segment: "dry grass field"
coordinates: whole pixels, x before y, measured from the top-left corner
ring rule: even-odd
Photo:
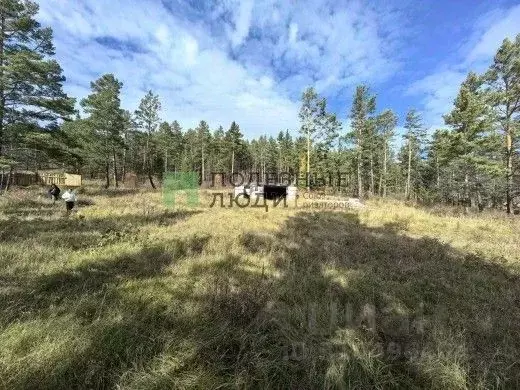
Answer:
[[[255,388],[294,389],[483,389],[520,388],[520,219],[497,214],[474,216],[457,215],[453,211],[421,209],[390,201],[371,201],[362,209],[314,210],[300,206],[269,208],[210,207],[211,193],[202,192],[200,206],[193,208],[180,204],[170,210],[163,205],[160,193],[127,190],[107,191],[88,186],[80,191],[78,212],[65,218],[63,204],[52,205],[40,189],[14,190],[0,199],[0,389],[246,389]]]

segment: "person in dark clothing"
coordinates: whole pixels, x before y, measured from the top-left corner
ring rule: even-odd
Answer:
[[[55,184],[52,184],[50,190],[49,188],[49,193],[53,201],[53,205],[59,198],[59,196],[61,191],[59,187]]]

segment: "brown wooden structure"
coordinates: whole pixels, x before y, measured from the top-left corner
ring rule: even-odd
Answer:
[[[6,172],[2,175],[3,179],[3,186],[7,186],[7,181],[9,181],[9,185],[23,186],[38,185],[42,185],[49,186],[53,184],[66,187],[80,187],[82,184],[82,176],[80,175],[65,173],[37,173],[25,171],[20,172]]]

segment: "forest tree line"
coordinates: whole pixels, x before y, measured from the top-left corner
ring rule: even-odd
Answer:
[[[277,135],[263,135],[253,139],[245,139],[240,124],[234,121],[224,127],[213,128],[203,119],[195,128],[184,128],[178,121],[168,122],[161,119],[161,98],[151,90],[143,97],[138,107],[126,109],[121,106],[122,83],[114,74],[105,74],[90,84],[91,94],[78,102],[82,110],[76,110],[76,100],[67,96],[61,88],[65,79],[54,55],[51,29],[41,27],[35,19],[38,8],[34,2],[7,0],[2,3],[0,30],[0,168],[10,170],[27,168],[40,169],[52,165],[75,171],[87,177],[103,177],[106,186],[119,186],[130,171],[145,178],[154,187],[159,184],[165,172],[197,171],[202,182],[210,181],[214,172],[250,174],[258,172],[262,181],[268,173],[289,173],[296,177],[310,174],[314,177],[336,177],[340,174],[347,179],[326,189],[362,198],[374,196],[392,196],[428,203],[441,202],[471,206],[481,210],[485,207],[505,208],[510,213],[520,200],[519,144],[520,80],[520,34],[514,40],[504,39],[487,71],[481,74],[470,72],[462,84],[452,110],[444,116],[445,127],[431,132],[425,126],[418,111],[410,108],[404,119],[404,134],[395,134],[399,118],[391,109],[378,110],[376,96],[367,85],[356,86],[351,107],[345,107],[350,126],[345,126],[327,107],[327,101],[310,86],[302,94],[298,129],[281,129]]]

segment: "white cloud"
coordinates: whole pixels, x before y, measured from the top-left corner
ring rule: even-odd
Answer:
[[[467,62],[471,64],[480,59],[487,60],[495,55],[497,49],[505,38],[513,39],[520,31],[520,5],[513,7],[507,12],[500,12],[498,16],[500,17],[484,31],[479,38],[478,42],[471,51],[467,57]]]
[[[185,55],[187,65],[191,65],[195,64],[197,58],[198,52],[198,44],[197,40],[192,37],[188,35],[183,40],[184,45],[185,49]]]
[[[450,111],[452,107],[460,86],[469,71],[482,72],[489,66],[499,46],[506,37],[513,38],[520,32],[518,21],[520,20],[520,4],[507,10],[496,10],[484,16],[475,24],[473,33],[468,43],[464,45],[460,55],[460,62],[448,65],[444,64],[440,70],[412,83],[406,92],[411,95],[422,96],[421,102],[423,106],[425,124],[432,129],[442,127],[444,122],[442,116]]]
[[[289,27],[289,43],[291,44],[295,44],[297,39],[298,31],[298,24],[296,23],[291,23]]]
[[[400,65],[394,56],[397,26],[395,13],[381,6],[369,5],[356,0],[342,6],[323,0],[310,0],[303,8],[299,3],[270,0],[221,0],[207,4],[204,14],[185,14],[167,9],[159,0],[79,0],[72,2],[64,0],[40,0],[40,20],[54,29],[57,56],[67,78],[66,91],[74,96],[83,99],[89,92],[89,83],[105,73],[113,73],[124,83],[122,100],[124,108],[134,110],[147,90],[152,89],[160,96],[163,108],[162,115],[165,120],[178,120],[185,128],[194,126],[204,118],[214,129],[219,125],[226,127],[235,119],[249,138],[261,134],[275,134],[280,130],[298,128],[298,110],[301,91],[308,85],[315,85],[322,93],[333,93],[339,89],[363,81],[367,82],[384,80]]]
[[[426,126],[434,126],[443,123],[442,116],[448,112],[458,92],[459,87],[466,76],[465,72],[449,69],[434,73],[422,79],[415,82],[408,88],[407,93],[413,95],[418,95],[422,96],[423,113],[423,119]]]
[[[248,34],[250,29],[252,16],[253,6],[254,5],[253,0],[243,0],[239,2],[237,7],[238,11],[236,12],[235,19],[235,28],[231,36],[231,39],[233,46],[237,46],[243,43]]]
[[[291,85],[301,87],[295,80],[310,80],[323,92],[333,93],[344,87],[349,87],[361,82],[377,82],[385,80],[399,68],[396,32],[399,26],[397,13],[388,9],[382,4],[376,5],[355,0],[347,3],[320,1],[307,1],[303,7],[296,2],[287,2],[284,7],[278,8],[279,16],[277,21],[273,21],[272,14],[266,10],[274,7],[279,3],[272,1],[263,1],[258,7],[258,17],[255,21],[256,25],[269,32],[273,39],[264,41],[261,47],[262,56],[268,56],[278,69],[289,72],[287,76],[291,81]],[[300,93],[301,89],[288,88],[296,95]]]
[[[155,37],[161,45],[165,45],[163,46],[169,45],[170,33],[168,27],[165,25],[160,25],[155,32]]]

